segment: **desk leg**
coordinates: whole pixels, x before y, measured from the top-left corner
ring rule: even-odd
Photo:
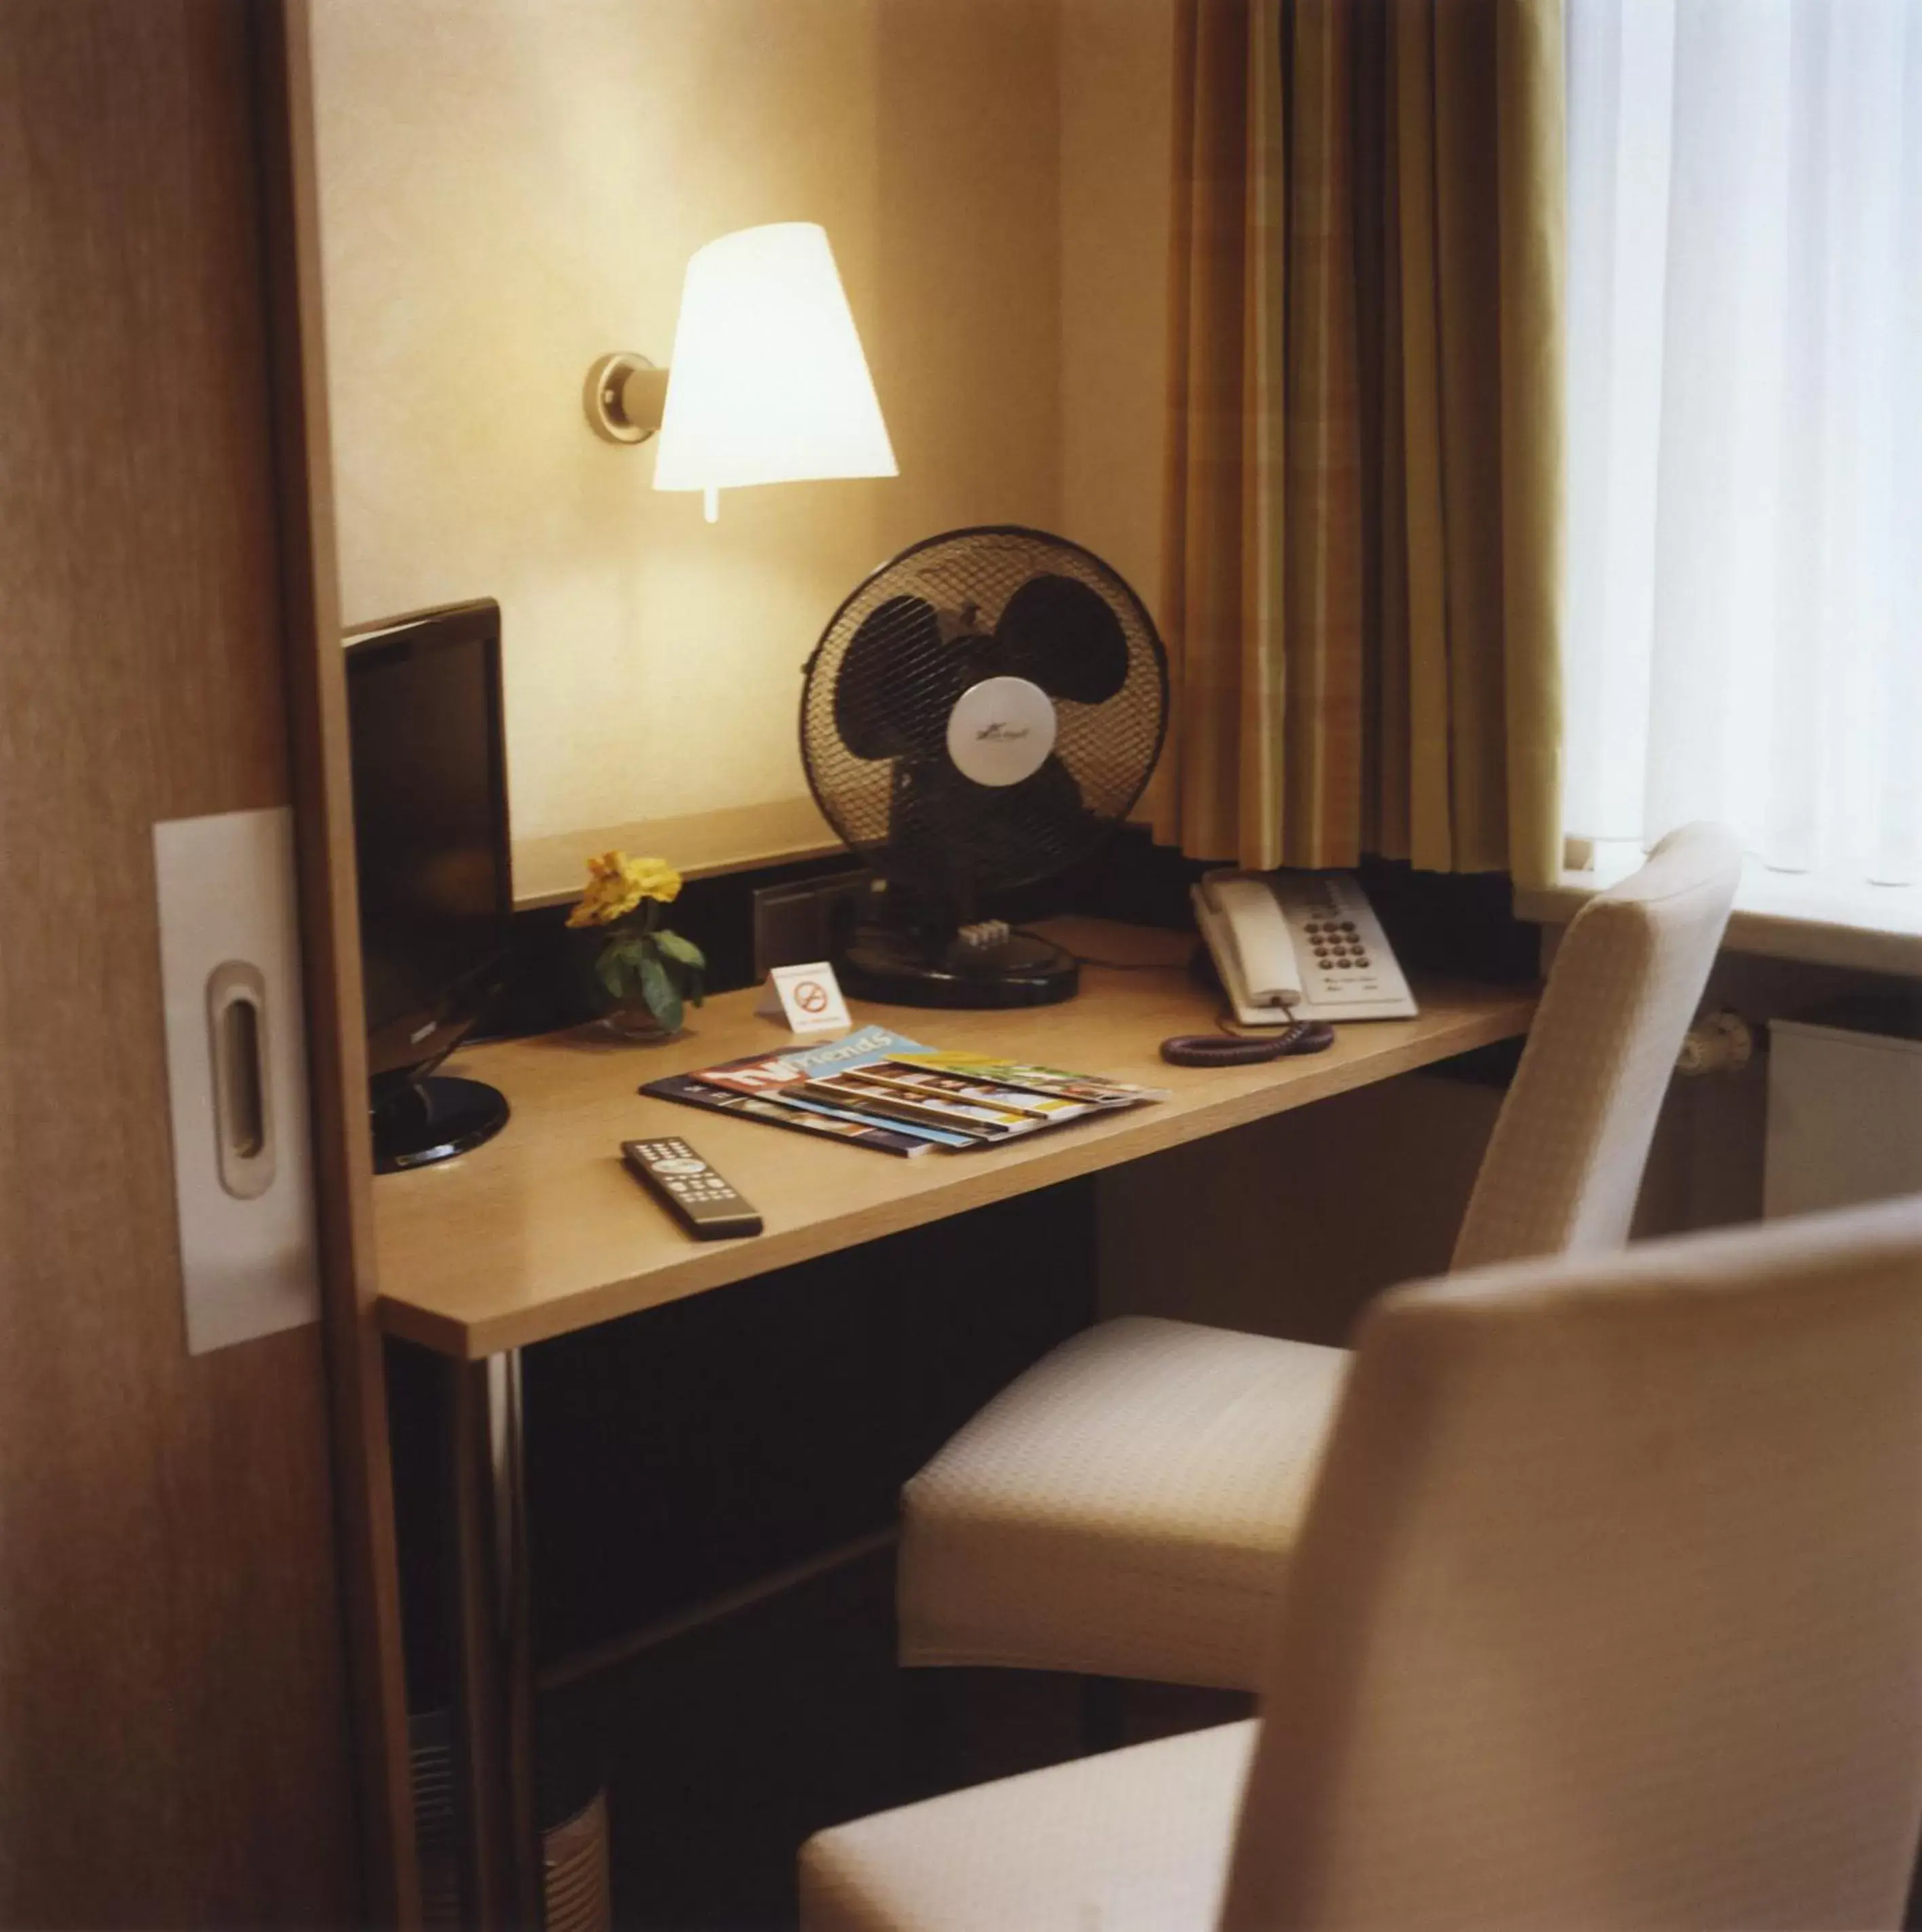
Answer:
[[[454,1506],[453,1652],[455,1662],[457,1736],[464,1816],[462,1882],[468,1924],[485,1932],[540,1925],[539,1858],[533,1807],[533,1690],[523,1464],[521,1357],[511,1351],[473,1364],[448,1362],[446,1402]]]

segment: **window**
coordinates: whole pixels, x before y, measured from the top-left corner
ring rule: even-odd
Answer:
[[[1568,0],[1569,540],[1565,824],[1572,836],[1644,846],[1678,823],[1703,817],[1732,824],[1763,866],[1857,888],[1922,882],[1922,0]]]

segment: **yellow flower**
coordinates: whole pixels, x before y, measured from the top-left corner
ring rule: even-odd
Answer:
[[[682,882],[680,874],[660,859],[629,859],[623,854],[614,850],[587,860],[588,883],[578,904],[570,911],[566,924],[576,928],[611,923],[632,913],[646,899],[668,903],[680,892]]]
[[[677,872],[658,857],[622,860],[622,871],[628,884],[639,898],[651,898],[663,904],[671,902],[682,890],[683,880]]]

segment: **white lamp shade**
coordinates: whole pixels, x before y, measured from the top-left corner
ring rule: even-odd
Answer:
[[[896,476],[898,469],[857,331],[824,231],[815,224],[773,224],[736,232],[706,244],[689,260],[677,322],[653,482],[658,490],[704,490],[797,480]]]

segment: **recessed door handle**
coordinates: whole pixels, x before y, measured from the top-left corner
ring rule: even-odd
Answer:
[[[258,968],[246,962],[230,959],[215,968],[207,978],[206,995],[218,1170],[221,1186],[229,1195],[242,1200],[256,1199],[272,1185],[275,1172],[272,1106],[269,1082],[268,1015],[265,978]]]
[[[188,1354],[197,1355],[316,1322],[320,1310],[311,1173],[292,813],[285,806],[161,821],[153,830],[161,976],[185,1338]]]

